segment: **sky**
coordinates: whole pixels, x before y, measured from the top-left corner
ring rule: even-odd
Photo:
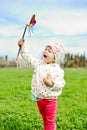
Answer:
[[[18,50],[18,40],[22,38],[23,32],[26,25],[27,24],[28,24],[30,20],[32,15],[35,14],[36,18],[36,24],[34,27],[34,32],[32,33],[30,38],[28,28],[25,35],[25,47],[29,49],[31,54],[37,57],[39,57],[40,56],[42,52],[44,47],[49,44],[57,42],[63,45],[65,53],[69,53],[78,54],[80,55],[85,53],[87,57],[87,0],[0,0],[0,56],[4,56],[8,55],[8,58],[16,58],[16,57]]]

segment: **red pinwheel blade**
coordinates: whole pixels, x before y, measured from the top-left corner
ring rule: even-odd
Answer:
[[[36,14],[34,14],[31,19],[29,25],[29,27],[34,26],[36,24],[35,15]]]

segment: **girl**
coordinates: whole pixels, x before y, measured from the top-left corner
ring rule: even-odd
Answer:
[[[47,45],[43,52],[42,56],[42,60],[39,60],[30,55],[29,51],[25,48],[24,44],[24,40],[22,39],[21,38],[18,42],[18,45],[21,46],[21,52],[20,52],[25,61],[29,64],[30,64],[34,71],[32,79],[32,88],[31,93],[32,91],[32,97],[36,100],[38,108],[39,111],[42,117],[44,125],[44,130],[56,130],[56,116],[57,104],[57,100],[58,96],[62,93],[62,88],[63,88],[65,84],[64,75],[64,71],[60,68],[59,64],[56,63],[57,60],[60,56],[60,54],[63,49],[62,45],[55,43],[56,44],[51,44]]]

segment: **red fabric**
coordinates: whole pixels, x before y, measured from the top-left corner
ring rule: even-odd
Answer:
[[[56,130],[56,115],[57,103],[57,99],[44,99],[37,101],[37,105],[41,115],[42,115],[43,120],[44,124],[44,130]]]

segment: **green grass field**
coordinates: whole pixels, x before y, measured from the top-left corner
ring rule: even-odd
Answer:
[[[43,129],[41,116],[40,115],[37,109],[36,102],[32,101],[31,98],[31,90],[30,92],[31,86],[32,70],[30,69],[17,69],[9,68],[11,69],[5,68],[7,69],[0,69],[0,130],[41,130]],[[63,90],[63,92],[61,96],[59,97],[58,101],[57,120],[57,130],[87,130],[87,69],[65,69],[65,76],[66,84]]]

